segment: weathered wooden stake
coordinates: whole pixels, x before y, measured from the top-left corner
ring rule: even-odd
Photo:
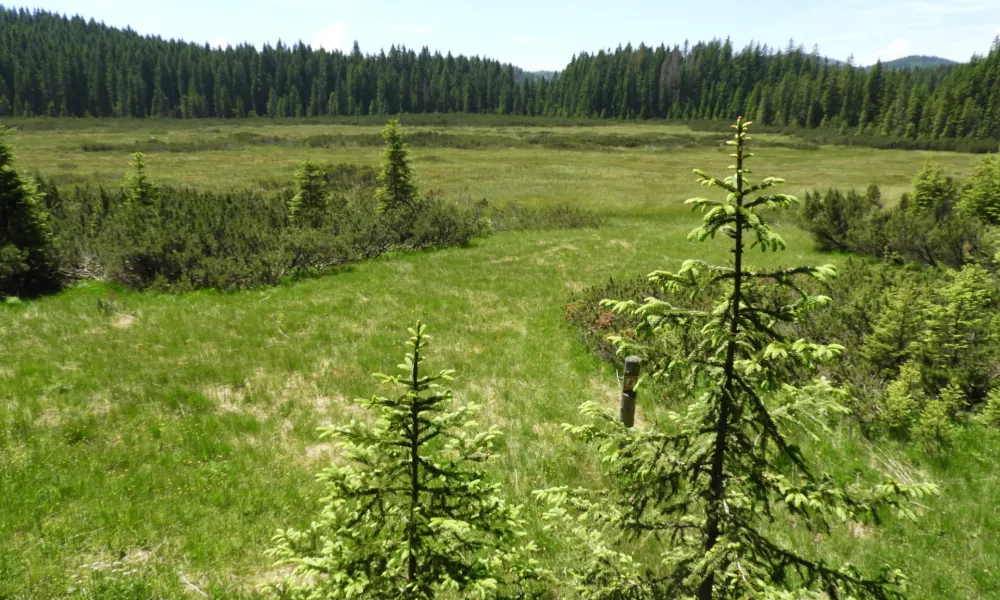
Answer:
[[[622,380],[622,391],[620,409],[620,419],[625,426],[631,428],[634,424],[636,395],[635,388],[638,378],[640,369],[641,359],[636,356],[630,356],[625,358],[624,374]]]

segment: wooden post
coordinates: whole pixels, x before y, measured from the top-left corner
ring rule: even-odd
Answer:
[[[620,419],[625,426],[631,428],[634,424],[636,395],[635,388],[639,375],[641,359],[636,356],[630,356],[625,359],[624,374],[622,380],[622,391],[620,409]]]

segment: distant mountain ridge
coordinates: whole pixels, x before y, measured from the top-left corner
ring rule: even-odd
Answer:
[[[882,65],[884,69],[894,70],[903,69],[930,68],[934,68],[942,66],[951,66],[961,64],[959,62],[944,58],[935,56],[919,55],[911,55],[888,61],[884,61]]]

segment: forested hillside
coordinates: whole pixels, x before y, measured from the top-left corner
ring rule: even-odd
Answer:
[[[556,78],[522,77],[516,67],[485,58],[446,55],[397,47],[375,54],[328,52],[301,44],[217,49],[115,29],[83,18],[11,9],[0,11],[0,115],[206,117],[358,115],[392,113],[455,112],[619,118],[729,119],[745,114],[766,125],[809,127],[827,126],[909,138],[1000,137],[1000,47],[995,43],[988,54],[961,65],[893,71],[880,65],[867,69],[832,62],[793,46],[779,51],[755,44],[736,51],[728,40],[669,47],[632,46],[576,56]]]
[[[913,69],[932,68],[942,66],[953,66],[959,64],[955,61],[935,56],[917,55],[910,55],[882,63],[884,68],[893,70],[898,69]]]

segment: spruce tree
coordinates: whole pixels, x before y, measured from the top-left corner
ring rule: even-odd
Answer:
[[[14,168],[15,159],[13,147],[5,140],[7,130],[0,125],[0,297],[30,295],[52,291],[58,287],[61,279],[48,215],[42,196],[33,180],[24,176]]]
[[[374,421],[352,421],[347,425],[322,428],[322,436],[336,440],[339,458],[317,476],[327,489],[322,512],[306,530],[280,529],[268,554],[296,568],[292,578],[273,586],[287,597],[308,599],[365,598],[429,599],[438,596],[522,598],[537,569],[532,557],[534,543],[524,540],[520,507],[508,504],[500,495],[500,485],[489,482],[484,466],[493,456],[492,448],[500,433],[496,428],[481,429],[473,419],[479,408],[475,404],[455,405],[451,391],[441,386],[452,380],[453,370],[428,374],[422,369],[430,339],[420,321],[409,332],[408,350],[398,375],[375,374],[376,378],[399,391],[395,396],[357,400],[374,413]]]
[[[882,311],[877,315],[873,331],[865,337],[860,353],[877,372],[893,376],[899,368],[913,353],[913,343],[919,340],[925,324],[927,304],[924,298],[925,290],[910,282],[905,282],[885,292],[886,303]]]
[[[908,207],[922,213],[929,213],[941,215],[948,213],[958,200],[958,190],[951,177],[944,175],[940,167],[928,160],[913,179],[913,190],[909,197]]]
[[[922,372],[929,391],[935,393],[949,385],[955,385],[970,397],[981,397],[991,386],[989,365],[997,359],[996,352],[997,328],[1000,318],[997,314],[998,293],[991,275],[982,266],[970,264],[948,274],[950,282],[941,289],[939,302],[931,306],[927,312],[917,353],[922,364]]]
[[[129,165],[132,170],[126,174],[123,187],[127,204],[137,206],[151,206],[159,196],[159,186],[147,178],[145,156],[141,151],[132,154]]]
[[[824,379],[804,379],[820,361],[836,358],[842,348],[788,337],[786,324],[830,300],[807,294],[797,280],[805,276],[823,280],[834,273],[831,267],[799,267],[769,270],[748,265],[746,250],[780,251],[786,244],[764,221],[762,210],[789,207],[795,198],[771,192],[783,180],[771,177],[752,182],[746,164],[749,123],[740,118],[735,125],[733,174],[721,180],[696,170],[700,183],[727,194],[724,202],[697,197],[688,202],[707,211],[703,223],[689,237],[701,241],[723,235],[734,258],[729,266],[712,265],[700,260],[687,260],[677,272],[655,271],[649,277],[666,299],[649,298],[644,303],[605,301],[615,312],[630,312],[641,319],[638,344],[616,337],[620,350],[646,354],[651,378],[662,381],[690,402],[684,411],[669,414],[666,422],[630,429],[618,424],[611,412],[592,402],[582,406],[591,423],[566,427],[573,433],[597,442],[613,483],[592,496],[559,488],[537,492],[552,505],[547,516],[556,523],[569,522],[575,543],[585,551],[568,573],[587,598],[791,598],[836,598],[881,599],[893,597],[902,587],[903,574],[890,568],[870,577],[849,566],[833,567],[813,551],[792,548],[780,542],[771,523],[786,518],[822,532],[834,521],[872,521],[882,509],[893,509],[901,516],[912,517],[907,501],[935,491],[930,484],[905,485],[889,480],[874,486],[839,482],[808,464],[790,429],[844,410],[836,401],[843,394]],[[655,556],[645,566],[629,551],[642,548]],[[692,306],[674,304],[687,293]],[[697,302],[714,291],[707,308]],[[627,544],[618,543],[621,533],[629,537]]]
[[[417,200],[417,193],[416,188],[412,181],[412,177],[408,161],[408,151],[397,119],[391,119],[383,129],[381,134],[386,144],[382,153],[380,170],[377,177],[377,188],[375,194],[379,212],[387,212],[412,205]]]
[[[312,227],[318,227],[322,225],[327,208],[328,194],[328,188],[323,170],[312,160],[305,160],[300,163],[294,174],[295,193],[288,203],[289,217],[292,222],[301,225]]]

